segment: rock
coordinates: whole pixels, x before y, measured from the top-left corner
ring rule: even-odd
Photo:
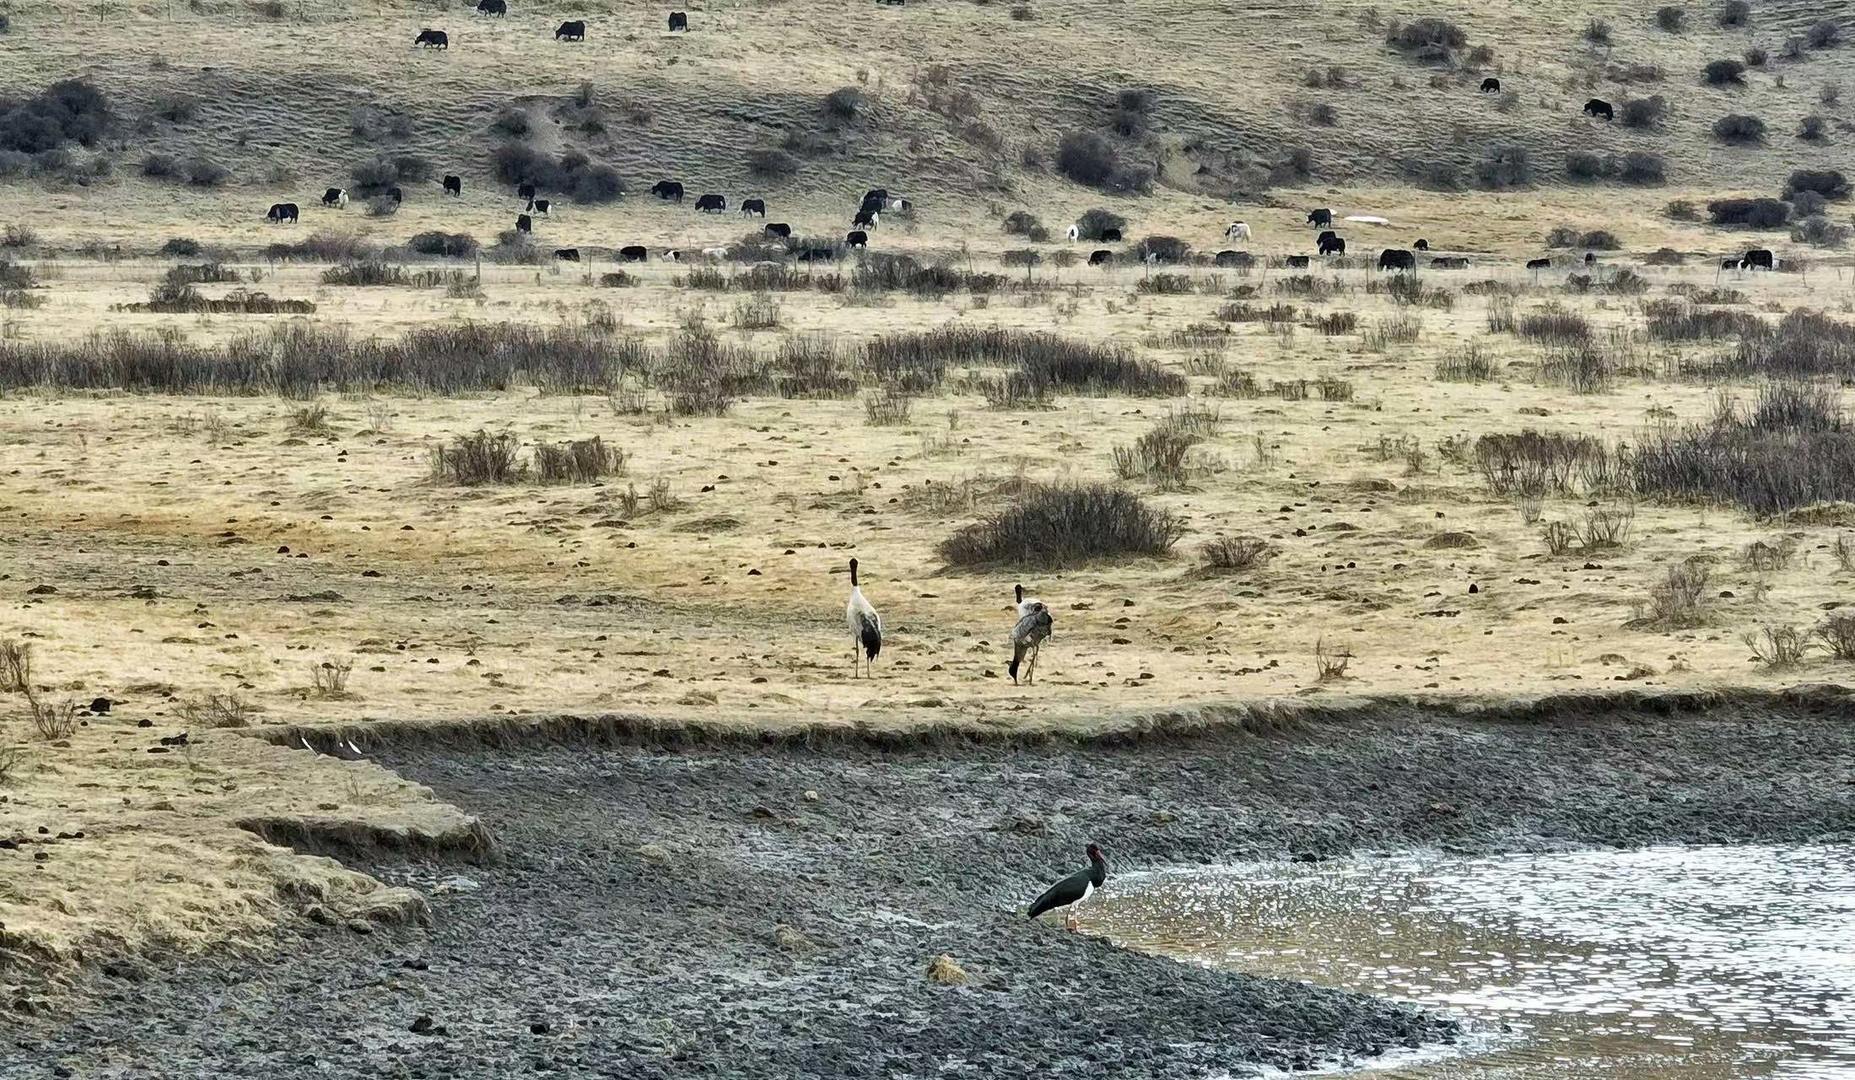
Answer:
[[[671,858],[669,852],[658,844],[648,843],[639,848],[637,852],[639,857],[653,863],[662,864],[668,864]]]
[[[48,584],[41,584],[26,591],[26,595],[30,596],[51,595],[55,594],[59,591],[56,587]]]
[[[801,931],[789,925],[779,924],[774,928],[773,935],[774,943],[781,951],[800,956],[808,956],[821,951],[821,946]]]
[[[333,913],[323,905],[317,904],[311,904],[304,908],[304,915],[311,921],[321,925],[332,926],[336,921]]]
[[[419,1016],[413,1021],[409,1028],[412,1033],[419,1034],[426,1034],[432,1032],[435,1026],[435,1021],[429,1014]]]
[[[353,933],[364,936],[371,935],[374,931],[373,924],[363,919],[348,919],[345,925]]]
[[[1445,531],[1429,538],[1422,546],[1427,549],[1464,549],[1478,547],[1478,542],[1471,533],[1456,531]]]
[[[809,789],[802,794],[805,801],[812,802],[818,802],[820,798],[819,792]]]
[[[530,1034],[539,1035],[545,1035],[551,1032],[551,1025],[545,1021],[533,1021],[529,1026]]]
[[[106,715],[110,712],[113,702],[106,697],[98,697],[93,699],[89,706],[90,712],[95,715]]]
[[[927,975],[930,980],[941,985],[964,985],[970,980],[967,972],[948,954],[940,954],[931,960],[927,968]]]

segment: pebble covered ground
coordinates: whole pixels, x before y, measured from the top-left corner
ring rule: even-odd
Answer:
[[[1307,1066],[1455,1036],[1454,1021],[1387,1001],[1174,963],[1023,919],[1023,908],[1050,880],[1080,865],[1085,841],[1102,843],[1114,870],[1259,857],[1314,858],[1425,845],[1477,852],[1680,842],[1847,840],[1855,830],[1855,733],[1829,709],[1775,714],[1750,708],[1689,715],[1630,714],[1504,722],[1389,710],[1372,721],[1309,721],[1267,736],[1232,731],[1124,745],[689,748],[559,746],[490,750],[411,748],[381,752],[387,763],[484,817],[502,853],[492,864],[389,861],[360,867],[431,895],[435,923],[428,931],[302,926],[265,957],[204,956],[164,969],[122,964],[94,977],[100,997],[84,1009],[16,1017],[0,1076],[165,1077],[227,1075],[350,1077],[1010,1077],[1085,1069],[1091,1076],[1177,1078]]]

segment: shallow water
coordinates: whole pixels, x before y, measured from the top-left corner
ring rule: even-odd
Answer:
[[[1414,1061],[1369,1067],[1359,1075],[1430,1080],[1520,1080],[1579,1077],[1609,1080],[1709,1080],[1716,1077],[1852,1078],[1855,1068],[1855,851],[1841,846],[1745,846],[1654,849],[1477,858],[1410,856],[1313,864],[1263,864],[1118,876],[1083,916],[1084,927],[1126,945],[1201,962],[1381,994],[1450,1010],[1477,1034],[1462,1048]]]

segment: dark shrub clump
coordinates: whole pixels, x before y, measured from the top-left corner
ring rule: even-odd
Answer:
[[[1783,226],[1790,216],[1790,207],[1782,200],[1770,198],[1726,198],[1710,201],[1707,206],[1712,224],[1757,229],[1773,229]]]
[[[1684,29],[1685,21],[1685,13],[1683,9],[1669,4],[1658,9],[1655,16],[1657,24],[1662,30],[1672,33],[1678,33]]]
[[[1712,130],[1716,138],[1723,142],[1734,144],[1748,144],[1761,142],[1765,139],[1766,128],[1764,122],[1759,118],[1744,114],[1730,114],[1715,122]]]
[[[1667,104],[1664,98],[1658,94],[1645,98],[1626,99],[1622,104],[1620,110],[1622,123],[1627,127],[1641,129],[1651,129],[1659,126],[1667,112]]]
[[[1734,85],[1743,85],[1746,66],[1742,61],[1735,59],[1720,59],[1709,62],[1704,68],[1703,77],[1706,83],[1713,86]]]
[[[951,566],[1055,569],[1114,558],[1164,557],[1183,534],[1185,525],[1179,517],[1122,489],[1100,484],[1069,486],[1036,485],[1027,489],[1015,505],[959,530],[940,544],[939,555]]]
[[[1844,174],[1838,170],[1814,170],[1800,169],[1792,172],[1785,183],[1782,196],[1789,199],[1801,192],[1813,192],[1828,200],[1843,200],[1850,196],[1850,186]]]
[[[406,243],[409,249],[417,254],[453,258],[468,258],[476,254],[479,249],[479,242],[467,233],[447,233],[440,231],[427,231],[415,235]]]
[[[114,118],[107,96],[88,82],[80,79],[56,82],[31,98],[19,102],[0,98],[0,150],[36,155],[60,149],[71,143],[91,146],[109,130]]]
[[[1751,9],[1747,0],[1728,0],[1721,8],[1717,18],[1718,24],[1723,27],[1741,27],[1747,25],[1750,19]]]

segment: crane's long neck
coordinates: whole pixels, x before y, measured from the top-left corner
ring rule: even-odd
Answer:
[[[859,587],[859,582],[858,569],[854,561],[850,567],[850,578],[853,588],[853,592],[860,592]]]
[[[1023,599],[1023,590],[1021,584],[1017,584],[1014,588],[1016,602],[1022,605]]]

